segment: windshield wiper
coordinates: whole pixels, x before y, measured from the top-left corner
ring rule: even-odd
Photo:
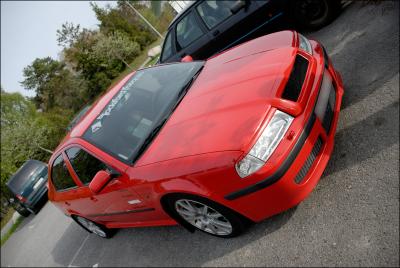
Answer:
[[[204,66],[202,66],[192,77],[182,88],[178,94],[177,101],[168,114],[164,118],[160,120],[156,127],[152,130],[143,142],[139,149],[138,149],[134,158],[133,157],[132,163],[134,163],[141,155],[147,148],[157,134],[171,115],[186,94],[189,89],[200,73]]]
[[[186,95],[187,92],[200,73],[204,66],[201,66],[199,69],[190,79],[182,88],[179,92],[178,97],[178,104],[180,99],[181,100],[182,97]]]

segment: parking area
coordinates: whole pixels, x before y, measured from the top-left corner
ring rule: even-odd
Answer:
[[[319,31],[304,34],[323,43],[335,66],[342,75],[345,87],[345,93],[337,131],[334,152],[326,170],[314,192],[303,202],[295,208],[253,226],[243,235],[233,239],[221,239],[198,232],[192,234],[179,227],[134,228],[121,230],[111,239],[107,240],[88,234],[48,202],[38,215],[28,217],[1,249],[1,266],[208,266],[399,266],[399,22],[399,3],[386,1],[378,4],[372,3],[355,2],[348,5],[334,22]]]

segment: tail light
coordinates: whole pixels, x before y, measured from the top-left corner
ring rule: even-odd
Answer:
[[[26,198],[18,194],[16,196],[18,200],[20,200],[21,202],[25,202],[28,200]]]

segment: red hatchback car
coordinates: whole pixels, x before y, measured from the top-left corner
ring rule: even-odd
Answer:
[[[292,31],[283,31],[258,38],[224,52],[207,60],[159,65],[131,73],[93,105],[59,145],[49,162],[49,199],[66,214],[87,230],[103,237],[110,237],[116,228],[180,224],[192,231],[197,229],[219,237],[232,237],[241,233],[249,223],[257,222],[295,206],[310,194],[324,171],[333,149],[335,133],[344,89],[340,75],[333,67],[322,45]]]

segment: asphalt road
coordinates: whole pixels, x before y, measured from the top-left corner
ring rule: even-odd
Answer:
[[[180,227],[163,227],[128,229],[120,230],[113,239],[105,240],[88,234],[48,203],[37,216],[27,218],[16,232],[1,249],[1,266],[321,266],[399,266],[399,4],[391,2],[367,5],[357,2],[349,5],[333,23],[317,32],[305,34],[324,43],[336,67],[342,74],[346,90],[336,138],[335,150],[321,181],[312,194],[296,208],[254,226],[242,236],[232,239],[220,239],[198,232],[191,234]]]

